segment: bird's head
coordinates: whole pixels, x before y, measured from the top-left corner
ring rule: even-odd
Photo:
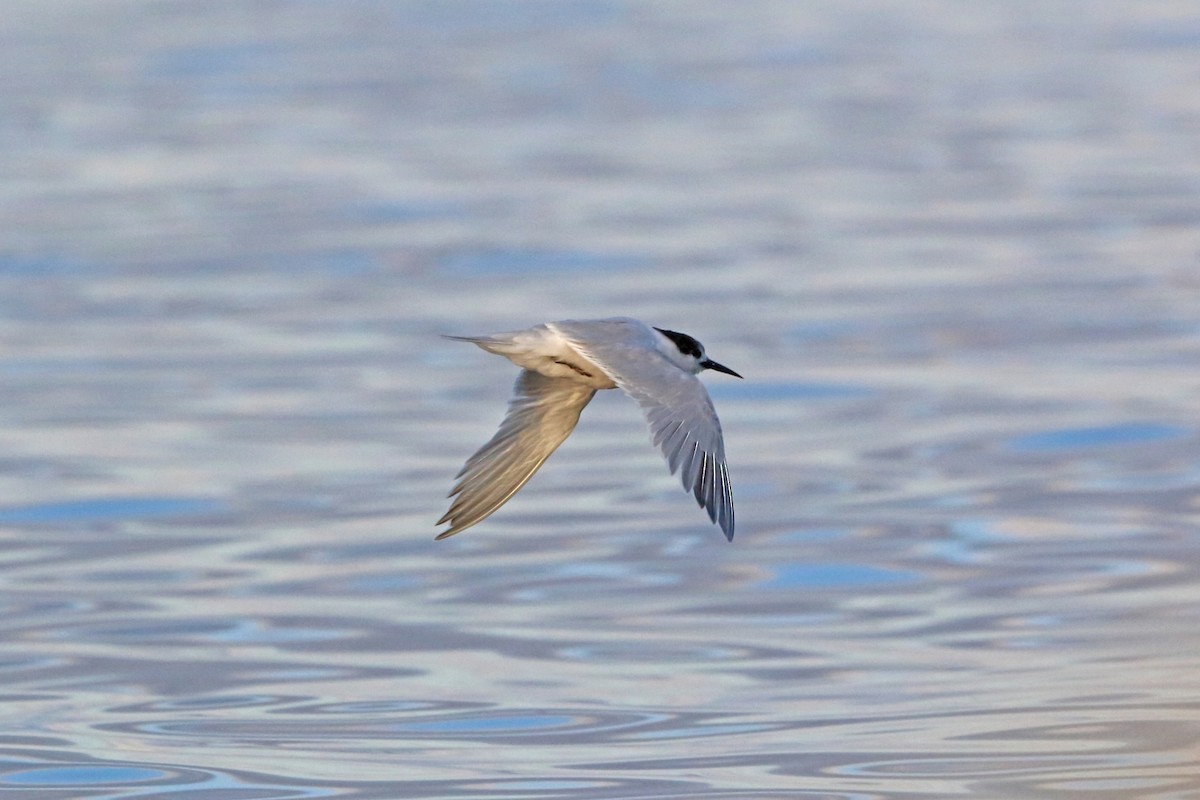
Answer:
[[[671,361],[692,374],[696,374],[706,369],[710,369],[740,378],[743,377],[733,370],[708,358],[701,343],[689,335],[674,331],[655,328],[666,340],[660,343],[660,348]]]

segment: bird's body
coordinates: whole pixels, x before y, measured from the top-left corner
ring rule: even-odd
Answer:
[[[573,430],[583,409],[598,390],[620,388],[638,401],[673,473],[680,470],[683,483],[730,540],[734,532],[734,513],[720,424],[710,399],[696,374],[707,368],[742,377],[706,357],[702,345],[688,335],[651,327],[629,317],[594,320],[569,320],[542,324],[526,330],[476,337],[448,337],[473,343],[487,351],[502,355],[522,368],[505,418],[496,434],[466,462],[451,493],[452,506],[437,524],[450,522],[451,527],[436,537],[446,538],[486,518],[512,497]]]

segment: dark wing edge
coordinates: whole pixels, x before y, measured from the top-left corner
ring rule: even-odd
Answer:
[[[659,447],[667,462],[671,474],[679,474],[684,489],[692,493],[698,504],[721,529],[727,540],[732,541],[735,529],[735,517],[732,488],[724,453],[723,440],[719,421],[705,392],[704,397],[714,428],[705,432],[710,444],[707,448],[682,416],[653,398],[643,398],[636,392],[630,392],[642,407],[646,419],[651,429],[654,444]]]

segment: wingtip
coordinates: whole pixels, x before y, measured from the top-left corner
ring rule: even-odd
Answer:
[[[478,519],[465,519],[460,516],[456,518],[455,513],[456,509],[452,508],[435,524],[439,526],[448,522],[450,526],[448,529],[437,534],[434,538],[435,541],[440,541],[456,534],[470,527],[480,520]]]
[[[722,508],[715,521],[728,541],[732,542],[734,537],[735,525],[732,505]]]
[[[466,526],[461,526],[455,525],[452,516],[452,512],[450,510],[435,523],[437,527],[450,521],[452,527],[437,534],[434,538],[435,542],[451,536],[462,530]]]

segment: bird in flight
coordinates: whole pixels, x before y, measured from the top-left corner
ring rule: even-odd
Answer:
[[[567,320],[540,324],[529,329],[476,337],[446,337],[472,343],[489,352],[504,356],[521,368],[505,418],[494,436],[466,461],[451,492],[452,505],[438,523],[452,526],[435,537],[440,541],[485,519],[510,499],[525,484],[574,429],[580,415],[597,390],[620,388],[638,402],[650,427],[654,443],[661,448],[672,474],[679,472],[684,486],[731,541],[734,535],[734,509],[720,423],[707,392],[695,375],[707,369],[742,378],[733,370],[708,358],[702,345],[688,334],[652,327],[632,318],[621,317],[593,320]]]

